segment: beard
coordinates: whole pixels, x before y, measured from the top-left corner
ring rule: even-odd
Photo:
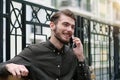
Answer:
[[[70,43],[68,42],[70,41],[63,40],[61,36],[59,35],[61,35],[58,30],[57,25],[56,28],[54,30],[54,35],[58,41],[59,40],[61,43],[66,44]]]

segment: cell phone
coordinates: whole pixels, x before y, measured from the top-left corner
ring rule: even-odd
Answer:
[[[73,38],[71,36],[70,41],[70,48],[75,48],[76,46],[74,42],[73,44]]]

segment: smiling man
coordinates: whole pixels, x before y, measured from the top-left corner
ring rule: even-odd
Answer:
[[[50,39],[45,42],[44,42],[37,44],[31,45],[25,48],[22,52],[12,59],[6,62],[0,64],[0,74],[4,75],[11,74],[14,76],[21,77],[28,77],[28,79],[33,80],[91,80],[90,77],[90,72],[88,67],[86,63],[85,62],[85,58],[83,52],[83,47],[81,42],[79,38],[77,37],[73,37],[75,26],[75,22],[76,20],[74,15],[70,10],[66,9],[56,12],[51,18],[50,21],[51,36]],[[72,48],[67,45],[69,44],[71,37],[73,41],[72,42],[77,46],[73,48]]]

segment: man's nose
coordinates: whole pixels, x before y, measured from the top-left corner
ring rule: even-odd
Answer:
[[[72,27],[70,26],[68,27],[67,28],[68,31],[73,31]]]

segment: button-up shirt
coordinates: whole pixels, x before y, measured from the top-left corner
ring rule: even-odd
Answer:
[[[58,50],[48,39],[48,41],[37,44],[31,45],[27,47],[19,54],[12,59],[6,62],[1,64],[0,67],[0,74],[6,73],[6,69],[5,69],[4,65],[8,63],[13,63],[25,65],[28,69],[29,71],[29,75],[28,77],[32,80],[90,80],[90,76],[89,69],[85,62],[78,62],[78,61],[76,57],[73,52],[73,51],[69,46],[65,45],[63,47],[61,50]]]

